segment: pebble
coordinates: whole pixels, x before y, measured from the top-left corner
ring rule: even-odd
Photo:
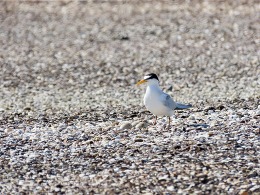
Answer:
[[[147,127],[147,123],[143,122],[141,122],[137,124],[136,127],[138,129],[142,129]]]
[[[141,122],[137,121],[135,121],[131,123],[133,127],[135,127]]]
[[[174,191],[175,187],[174,189],[174,186],[168,186],[167,189],[169,191]]]
[[[132,128],[132,124],[129,122],[124,122],[120,127],[121,130],[130,129]]]
[[[208,114],[212,114],[216,111],[213,110],[208,110]]]

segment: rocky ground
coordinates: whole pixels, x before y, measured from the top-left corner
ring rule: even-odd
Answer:
[[[260,153],[260,108],[259,104],[260,92],[260,64],[259,60],[260,32],[259,22],[260,5],[258,1],[196,1],[191,2],[173,1],[146,1],[76,2],[62,1],[53,2],[40,1],[20,2],[12,1],[0,2],[0,150],[0,190],[1,194],[141,194],[260,194]],[[173,96],[175,100],[193,104],[192,110],[176,111],[170,130],[165,129],[166,118],[160,118],[157,125],[152,126],[152,115],[146,111],[142,103],[145,87],[138,87],[134,84],[147,73],[158,73],[162,88]]]

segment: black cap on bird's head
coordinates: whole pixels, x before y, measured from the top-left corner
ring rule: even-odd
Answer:
[[[149,73],[151,74],[147,74],[144,78],[146,80],[153,79],[157,79],[159,82],[159,80],[156,74],[154,73]]]
[[[139,85],[143,83],[145,83],[149,80],[154,79],[156,79],[158,82],[159,80],[156,74],[155,73],[151,73],[146,75],[145,74],[144,79],[141,80],[136,84]]]

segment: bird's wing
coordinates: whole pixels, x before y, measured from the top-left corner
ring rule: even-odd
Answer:
[[[175,107],[176,110],[187,109],[193,106],[191,104],[188,104],[188,105],[177,102],[176,103],[176,109]]]
[[[170,96],[171,95],[169,95],[165,93],[164,92],[161,96],[161,99],[164,105],[169,108],[171,109],[175,109],[176,108],[176,104]]]

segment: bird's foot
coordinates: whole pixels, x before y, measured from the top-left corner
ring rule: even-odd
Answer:
[[[155,121],[154,119],[153,125],[156,125],[157,123],[157,116],[155,116]]]

